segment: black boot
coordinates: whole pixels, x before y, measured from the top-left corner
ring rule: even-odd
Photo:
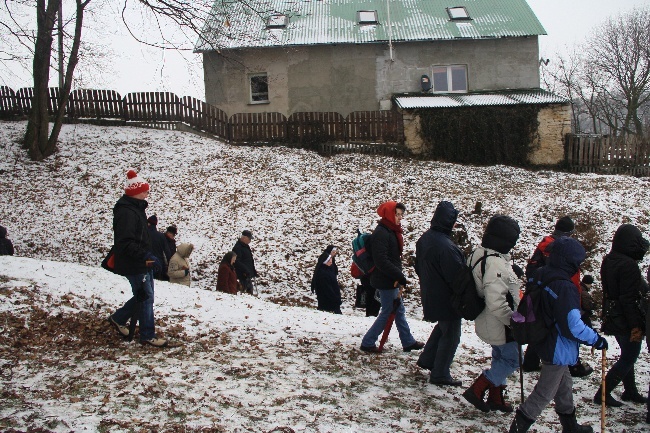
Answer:
[[[621,407],[623,404],[610,395],[612,391],[621,381],[623,379],[616,375],[611,375],[609,372],[606,377],[606,386],[605,390],[606,398],[605,403],[607,407]],[[602,401],[602,385],[598,390],[594,396],[593,400],[595,404],[601,405]]]
[[[647,398],[641,395],[636,389],[630,390],[626,390],[622,393],[621,397],[623,401],[629,401],[635,403],[642,404],[646,404],[648,403]]]
[[[520,410],[516,410],[516,415],[509,429],[509,433],[523,433],[527,432],[534,422],[534,421],[525,416]]]
[[[562,427],[563,427],[562,433],[593,433],[593,429],[591,426],[583,425],[578,424],[576,418],[575,411],[575,407],[571,414],[562,414],[558,413]]]

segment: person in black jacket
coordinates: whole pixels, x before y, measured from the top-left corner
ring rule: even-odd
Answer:
[[[607,373],[605,384],[606,406],[619,407],[623,405],[610,394],[622,380],[624,387],[622,400],[646,404],[648,399],[639,394],[636,384],[634,366],[639,355],[646,325],[643,298],[649,287],[642,278],[638,263],[647,252],[650,245],[638,228],[630,224],[622,224],[617,230],[613,238],[611,251],[605,256],[600,270],[603,293],[603,315],[602,330],[605,334],[615,336],[621,351],[620,357]],[[601,388],[594,396],[594,403],[601,404]]]
[[[425,321],[437,322],[418,360],[417,365],[431,371],[429,382],[441,386],[447,385],[461,386],[462,382],[451,377],[450,369],[461,335],[461,317],[452,310],[451,303],[452,283],[465,264],[464,254],[451,238],[452,230],[457,220],[458,212],[449,201],[440,201],[431,220],[431,227],[417,240],[415,268],[420,280],[422,304]]]
[[[169,258],[173,255],[170,250],[165,235],[157,230],[157,225],[158,221],[157,216],[154,214],[147,219],[148,225],[148,229],[151,241],[152,248],[152,252],[158,259],[162,263],[162,267],[154,273],[154,278],[160,280],[169,281],[169,278],[167,274],[167,270],[169,262]]]
[[[425,344],[415,340],[410,331],[405,315],[405,311],[399,287],[405,287],[407,281],[402,271],[401,255],[403,248],[403,239],[401,221],[405,211],[405,205],[389,200],[378,207],[377,212],[381,219],[373,232],[370,249],[375,266],[374,270],[370,275],[370,283],[379,293],[381,308],[380,312],[372,326],[363,337],[360,349],[365,352],[380,353],[376,343],[377,339],[384,329],[394,306],[394,300],[397,304],[395,322],[404,351],[421,350]]]
[[[113,210],[114,217],[113,222],[114,238],[115,272],[126,277],[131,285],[133,296],[119,309],[112,315],[108,317],[108,321],[114,326],[120,335],[129,336],[129,331],[126,325],[135,308],[141,307],[139,318],[140,343],[161,347],[168,345],[167,339],[156,337],[153,307],[154,295],[153,268],[161,265],[157,258],[151,253],[151,242],[147,226],[147,217],[145,211],[148,205],[146,199],[149,194],[149,184],[133,170],[129,170],[127,174],[128,179],[125,185],[125,193],[117,202]]]
[[[235,268],[238,280],[246,292],[250,294],[254,294],[253,278],[258,276],[255,266],[254,260],[251,249],[249,245],[253,237],[252,233],[248,230],[244,230],[241,236],[232,249],[237,255],[237,260],[235,263]]]
[[[11,240],[7,238],[7,230],[4,226],[0,226],[0,255],[14,255],[14,248]]]
[[[337,314],[342,314],[340,307],[342,303],[340,288],[337,280],[338,270],[336,263],[337,248],[333,245],[329,245],[319,257],[316,265],[311,283],[311,292],[316,294],[318,303],[317,310],[331,312]]]

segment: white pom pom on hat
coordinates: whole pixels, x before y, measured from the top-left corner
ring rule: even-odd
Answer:
[[[134,196],[144,192],[149,191],[150,187],[148,183],[141,177],[138,174],[134,169],[129,169],[127,172],[127,180],[124,187],[125,194],[128,196]]]

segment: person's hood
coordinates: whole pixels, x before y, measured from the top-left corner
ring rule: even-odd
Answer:
[[[520,229],[516,220],[508,216],[502,215],[494,215],[489,221],[482,238],[481,246],[491,249],[503,254],[508,254],[510,250],[514,247],[519,237]]]
[[[7,233],[7,229],[5,227],[1,226],[0,227],[0,238],[6,238]]]
[[[579,270],[580,266],[586,257],[586,253],[584,247],[575,239],[568,237],[561,237],[551,243],[549,247],[550,251],[548,263],[548,267],[559,269],[566,273],[566,277],[571,277]]]
[[[434,213],[433,217],[431,221],[431,228],[440,230],[445,232],[450,233],[456,223],[459,212],[454,207],[452,203],[447,201],[441,201],[438,205]]]
[[[381,217],[385,219],[394,224],[395,224],[395,215],[397,204],[397,202],[393,201],[387,201],[379,206],[377,210],[377,214]]]
[[[180,256],[184,258],[188,258],[191,254],[193,250],[193,244],[189,243],[181,243],[181,244],[177,246],[177,251]]]
[[[642,259],[647,252],[650,246],[648,240],[644,238],[640,230],[636,226],[629,224],[622,224],[617,230],[614,236],[612,244],[612,250],[632,258],[637,261]]]

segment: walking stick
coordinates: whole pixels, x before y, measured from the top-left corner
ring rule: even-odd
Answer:
[[[519,343],[518,348],[519,365],[520,381],[520,394],[521,392],[520,404],[523,404],[525,399],[524,394],[523,376],[522,361],[522,345],[520,344]]]
[[[607,364],[606,355],[606,349],[603,349],[602,352],[601,369],[602,367],[601,376],[601,433],[605,433],[606,409],[606,368]]]

